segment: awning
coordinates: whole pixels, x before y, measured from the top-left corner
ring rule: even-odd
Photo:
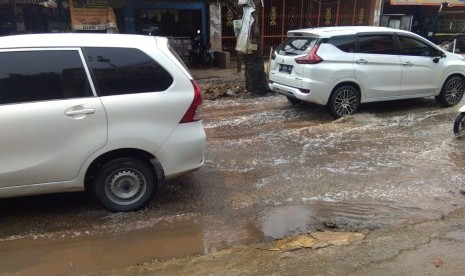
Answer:
[[[447,2],[449,6],[465,6],[465,0],[446,0],[448,1],[440,0],[391,0],[391,5],[429,5],[438,6],[442,3]]]

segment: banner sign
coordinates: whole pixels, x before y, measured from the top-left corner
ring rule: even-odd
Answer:
[[[75,30],[93,31],[94,30],[104,30],[108,27],[116,27],[116,18],[112,8],[108,7],[108,1],[104,0],[69,0],[69,4],[71,20],[72,29]]]
[[[391,0],[391,5],[432,5],[439,6],[441,3],[446,2],[451,6],[465,6],[465,0],[446,0],[448,1],[440,0]]]

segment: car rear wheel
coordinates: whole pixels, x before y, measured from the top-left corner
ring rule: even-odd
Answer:
[[[349,85],[339,86],[336,90],[334,90],[329,100],[327,108],[329,112],[334,118],[338,118],[350,115],[356,112],[360,104],[360,98],[358,90]]]
[[[440,93],[436,98],[437,101],[441,104],[446,107],[450,107],[455,105],[459,103],[461,100],[463,96],[465,88],[465,83],[463,79],[459,77],[455,77],[449,78],[445,83]]]
[[[124,212],[137,210],[145,206],[154,195],[156,184],[156,180],[155,175],[149,164],[138,159],[134,158],[121,158],[112,161],[103,166],[96,176],[94,183],[95,194],[98,199],[105,209],[114,212]]]

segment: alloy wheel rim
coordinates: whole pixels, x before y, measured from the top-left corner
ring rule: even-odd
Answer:
[[[356,92],[352,90],[348,89],[344,89],[336,96],[334,106],[335,111],[341,116],[344,116],[352,114],[355,110],[357,103],[357,99]]]
[[[458,103],[461,99],[463,95],[464,91],[464,86],[462,81],[457,80],[450,83],[446,91],[446,99],[448,103],[453,105],[454,104]]]

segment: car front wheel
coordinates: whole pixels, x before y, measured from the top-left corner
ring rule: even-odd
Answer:
[[[456,117],[456,118],[454,122],[454,126],[453,128],[454,134],[456,138],[462,138],[464,134],[465,128],[465,113],[463,112]]]
[[[95,195],[105,209],[114,212],[125,212],[138,210],[148,204],[154,194],[156,185],[156,178],[149,164],[138,159],[134,158],[121,158],[112,161],[103,166],[96,176],[94,183]]]
[[[449,78],[445,83],[440,93],[436,98],[437,101],[441,104],[446,107],[450,107],[455,105],[459,103],[461,100],[463,96],[465,88],[465,83],[463,79],[459,77],[455,76],[456,77]]]
[[[334,118],[338,118],[350,115],[356,112],[360,104],[360,99],[359,92],[352,86],[348,85],[344,85],[334,90],[329,100],[328,105],[328,111]]]

